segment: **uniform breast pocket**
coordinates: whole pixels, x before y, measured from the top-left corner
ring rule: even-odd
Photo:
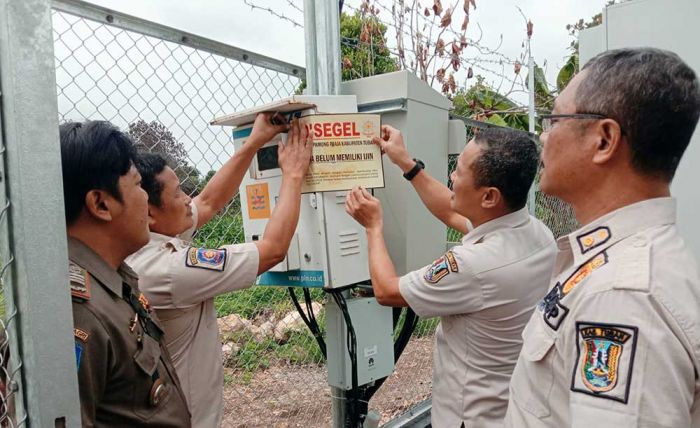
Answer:
[[[511,382],[511,390],[512,398],[519,407],[539,418],[550,416],[550,396],[553,384],[553,357],[555,338],[551,337],[544,329],[546,328],[540,320],[534,320],[527,325],[523,333],[523,345],[520,358],[516,366]]]
[[[160,411],[170,398],[172,386],[166,380],[165,373],[158,372],[161,354],[159,344],[156,340],[147,335],[143,334],[141,343],[133,358],[137,369],[134,382],[133,399],[133,410],[135,415],[145,421],[149,420],[154,415]]]

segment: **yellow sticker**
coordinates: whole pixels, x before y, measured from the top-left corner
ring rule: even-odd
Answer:
[[[249,219],[266,219],[270,217],[270,211],[271,213],[268,185],[267,183],[262,183],[260,184],[250,185],[246,186],[246,191],[248,210]]]

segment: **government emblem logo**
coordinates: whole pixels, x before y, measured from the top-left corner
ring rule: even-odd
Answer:
[[[631,377],[636,344],[637,327],[631,326],[578,322],[577,327],[579,354],[577,365],[572,382],[572,390],[596,396],[626,403],[628,398],[629,384]]]

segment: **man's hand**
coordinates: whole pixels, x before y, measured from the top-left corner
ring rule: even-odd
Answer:
[[[296,117],[291,125],[286,144],[279,144],[278,151],[278,163],[285,177],[303,178],[308,170],[312,154],[313,146],[313,140],[312,135],[307,133],[306,127],[300,124]]]
[[[400,131],[388,125],[381,126],[381,138],[377,137],[374,137],[372,142],[380,147],[380,148],[394,164],[398,166],[404,173],[412,169],[415,164],[408,152],[405,145]]]
[[[260,147],[268,142],[281,132],[287,132],[290,128],[290,124],[274,125],[271,120],[275,115],[279,116],[279,113],[264,112],[257,114],[250,137],[248,139],[251,143]]]
[[[371,195],[367,190],[359,187],[355,187],[346,195],[346,212],[351,215],[354,219],[368,230],[380,230],[383,226],[383,214],[381,204],[379,200]]]

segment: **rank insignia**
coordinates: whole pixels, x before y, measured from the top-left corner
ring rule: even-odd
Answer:
[[[571,390],[602,398],[627,403],[635,353],[638,328],[630,326],[582,322],[577,322],[577,365],[573,375]]]
[[[143,293],[140,293],[138,299],[139,302],[147,312],[150,312],[150,304],[148,300]]]
[[[609,228],[604,226],[596,228],[585,234],[581,235],[576,238],[578,243],[580,247],[581,252],[584,254],[593,249],[607,242],[611,237],[611,233]]]
[[[433,262],[427,269],[424,275],[424,279],[429,283],[435,284],[437,283],[451,272],[458,272],[458,267],[454,255],[450,250]]]
[[[606,252],[602,252],[591,259],[576,270],[564,283],[561,290],[562,297],[566,295],[584,279],[592,273],[593,271],[606,264],[608,260]]]
[[[185,262],[186,266],[190,267],[194,267],[220,271],[224,271],[227,253],[226,254],[226,249],[211,249],[190,247],[188,250]]]
[[[69,279],[71,291],[71,295],[80,299],[89,300],[91,295],[90,290],[90,280],[89,273],[81,267],[73,263],[69,263]]]
[[[89,334],[83,330],[82,330],[78,328],[74,328],[74,337],[81,340],[83,342],[87,342],[88,338],[89,338]]]

